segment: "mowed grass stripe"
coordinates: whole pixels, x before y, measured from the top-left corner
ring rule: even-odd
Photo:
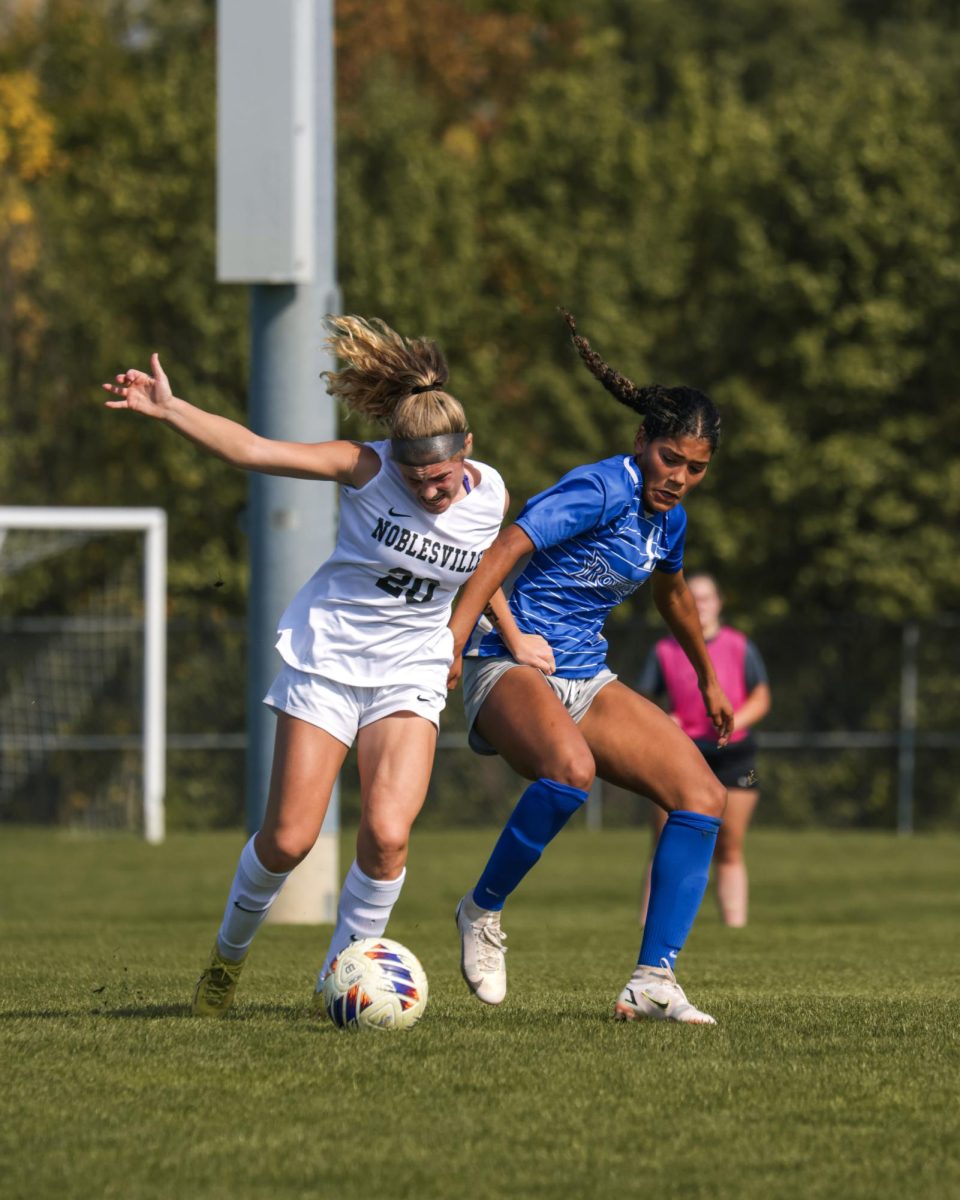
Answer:
[[[751,837],[752,915],[747,930],[724,930],[709,897],[680,965],[690,997],[718,1016],[716,1029],[612,1024],[607,1014],[636,957],[639,880],[647,845],[644,832],[567,830],[508,908],[510,995],[500,1010],[471,1000],[459,978],[452,907],[484,861],[494,833],[424,831],[414,836],[410,876],[390,933],[419,953],[431,979],[428,1015],[411,1035],[350,1037],[308,1017],[308,999],[327,930],[269,926],[255,943],[234,1016],[218,1024],[188,1017],[189,991],[212,941],[242,835],[175,836],[158,849],[122,837],[92,838],[6,829],[0,847],[4,902],[0,935],[0,1165],[4,1196],[15,1197],[433,1197],[600,1197],[651,1193],[687,1197],[960,1197],[957,1102],[960,1073],[957,929],[959,838],[756,831]]]

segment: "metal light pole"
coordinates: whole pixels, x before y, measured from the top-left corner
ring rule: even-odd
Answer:
[[[251,284],[251,357],[249,421],[252,430],[270,438],[312,442],[336,436],[336,413],[318,375],[331,364],[320,351],[322,316],[339,309],[335,248],[334,65],[331,0],[219,0],[218,13],[218,280]],[[292,596],[334,548],[336,486],[256,474],[250,480],[248,519],[251,576],[248,618],[247,767],[246,822],[251,833],[261,825],[268,792],[276,718],[261,702],[282,661],[274,650],[277,621]],[[338,796],[335,792],[318,846],[289,882],[270,915],[279,920],[326,921],[334,916],[337,886]]]

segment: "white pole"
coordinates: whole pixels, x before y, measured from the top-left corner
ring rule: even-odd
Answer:
[[[167,525],[165,512],[157,512],[146,532],[144,575],[145,609],[144,618],[143,745],[144,790],[143,801],[144,837],[150,844],[162,843],[165,836],[165,806],[166,672],[166,587]]]

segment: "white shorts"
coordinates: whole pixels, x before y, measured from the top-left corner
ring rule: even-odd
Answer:
[[[462,678],[464,707],[470,748],[480,755],[496,755],[497,751],[475,730],[475,722],[481,707],[500,678],[508,671],[520,665],[510,657],[474,657],[464,658]],[[578,723],[588,710],[598,692],[608,684],[617,680],[617,675],[604,666],[595,676],[583,679],[571,679],[545,674],[544,679],[561,701],[573,720]]]
[[[340,683],[319,675],[304,672],[285,663],[262,701],[276,712],[282,712],[317,726],[348,746],[352,746],[359,729],[392,714],[402,711],[422,716],[439,729],[439,716],[446,704],[447,693],[430,686],[419,687],[409,684],[363,687]]]

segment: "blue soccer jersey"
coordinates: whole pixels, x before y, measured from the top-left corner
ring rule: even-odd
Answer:
[[[607,643],[601,632],[609,612],[639,587],[655,569],[675,573],[682,568],[687,514],[680,505],[664,513],[646,513],[642,501],[643,478],[633,457],[621,455],[576,468],[527,503],[516,521],[536,548],[514,583],[510,597],[510,607],[521,632],[543,635],[553,649],[558,677],[591,678],[605,666]],[[497,631],[488,632],[477,641],[477,630],[467,652],[482,657],[503,657],[508,653]]]

